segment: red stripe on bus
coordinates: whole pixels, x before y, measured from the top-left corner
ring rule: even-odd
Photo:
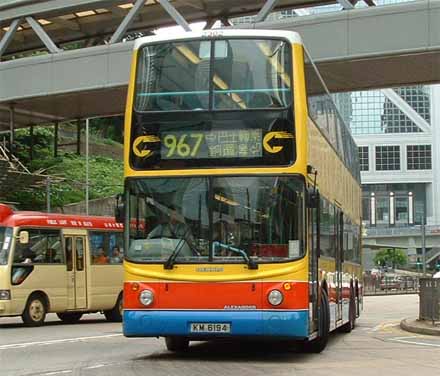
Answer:
[[[288,282],[286,290],[283,282],[250,282],[204,283],[154,282],[150,283],[138,282],[126,282],[124,286],[124,308],[131,309],[147,308],[152,309],[231,309],[235,310],[246,309],[308,309],[308,282]],[[147,307],[143,306],[139,300],[139,293],[146,289],[152,290],[155,296],[153,304]],[[268,301],[268,293],[275,288],[284,294],[283,302],[274,308]]]

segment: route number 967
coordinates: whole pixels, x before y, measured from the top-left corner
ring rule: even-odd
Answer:
[[[204,133],[191,133],[189,134],[181,134],[178,136],[172,134],[168,134],[163,138],[162,142],[164,146],[167,150],[166,158],[171,158],[177,156],[182,158],[189,157],[193,157],[197,156],[201,146],[204,137]]]

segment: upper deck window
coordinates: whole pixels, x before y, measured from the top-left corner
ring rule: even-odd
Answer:
[[[268,109],[284,108],[291,105],[292,98],[291,87],[292,57],[290,45],[285,40],[239,39],[207,40],[170,42],[145,46],[140,49],[136,83],[135,110],[139,112],[229,110]]]

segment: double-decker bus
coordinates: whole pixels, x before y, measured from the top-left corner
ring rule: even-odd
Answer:
[[[337,328],[350,332],[362,306],[360,251],[360,191],[357,149],[318,71],[311,61],[298,34],[294,32],[265,30],[213,30],[184,33],[170,37],[154,36],[138,39],[135,43],[126,112],[125,137],[125,236],[126,244],[123,328],[126,337],[165,337],[167,348],[172,351],[186,351],[190,341],[242,337],[268,338],[299,341],[307,351],[320,352],[326,345],[329,333]]]
[[[14,211],[8,206],[0,204],[0,317],[21,316],[27,326],[39,326],[43,324],[47,313],[55,312],[61,320],[67,323],[78,322],[84,313],[103,312],[108,321],[120,321],[122,317],[123,259],[123,224],[115,222],[114,218],[106,217],[66,215],[35,212]]]

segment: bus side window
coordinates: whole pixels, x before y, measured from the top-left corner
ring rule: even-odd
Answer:
[[[84,270],[84,243],[83,238],[79,237],[77,237],[76,240],[76,269],[77,271],[81,271]]]
[[[66,257],[67,265],[67,271],[72,271],[73,269],[73,262],[72,243],[72,238],[70,237],[66,237],[65,240]]]
[[[92,261],[92,264],[108,264],[108,235],[104,232],[90,232],[90,245]]]
[[[64,257],[62,253],[61,239],[59,230],[31,229],[28,230],[29,236],[29,244],[23,244],[17,243],[14,258],[14,263],[56,264],[60,264],[64,262]]]

